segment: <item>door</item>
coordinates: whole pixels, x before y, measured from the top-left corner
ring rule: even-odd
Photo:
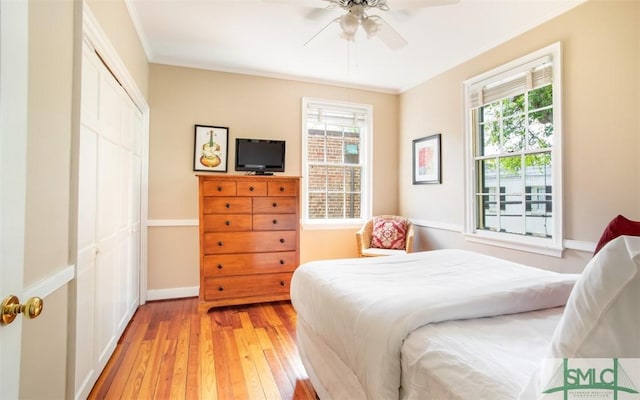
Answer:
[[[76,321],[75,398],[86,397],[115,349],[118,340],[139,304],[141,176],[142,114],[89,43],[85,42],[83,50],[81,96],[81,122],[79,142],[78,213],[76,300]]]
[[[11,294],[19,296],[22,301],[23,283],[23,272],[25,217],[26,174],[27,102],[27,51],[28,9],[27,2],[10,2],[0,1],[0,8],[0,230],[0,300]],[[0,399],[18,399],[20,378],[19,380],[21,345],[21,316],[14,323],[0,327]]]

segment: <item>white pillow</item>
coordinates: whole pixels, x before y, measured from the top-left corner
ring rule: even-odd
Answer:
[[[566,358],[640,358],[640,237],[621,236],[606,244],[588,263],[569,296],[564,312],[551,340],[550,350],[541,361],[541,367],[546,366],[544,372],[540,367],[535,371],[519,396],[520,400],[539,399],[542,392],[542,378],[547,382],[552,372],[544,360]]]
[[[549,358],[640,358],[640,237],[621,236],[609,242],[588,264],[573,289],[568,301],[562,318],[553,336]]]

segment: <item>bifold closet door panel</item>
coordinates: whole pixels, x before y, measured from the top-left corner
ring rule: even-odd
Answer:
[[[122,87],[92,49],[85,43],[82,66],[81,116],[78,152],[77,241],[77,273],[74,290],[76,308],[74,393],[76,398],[85,398],[115,349],[118,340],[139,304],[142,181],[143,127],[142,114]]]

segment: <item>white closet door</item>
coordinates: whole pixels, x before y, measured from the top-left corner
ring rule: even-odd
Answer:
[[[78,197],[77,262],[77,271],[75,284],[76,306],[76,334],[75,387],[76,398],[86,398],[99,373],[96,369],[96,358],[94,354],[95,332],[94,325],[96,305],[95,301],[96,263],[98,249],[96,236],[97,170],[97,155],[99,132],[99,117],[100,61],[90,56],[91,51],[85,48],[83,56],[82,68],[81,123],[79,145]]]
[[[99,127],[97,155],[96,159],[98,172],[97,177],[97,237],[96,288],[95,294],[96,308],[95,332],[97,341],[95,350],[98,350],[98,365],[100,369],[105,365],[113,351],[117,342],[116,331],[118,294],[117,289],[117,283],[119,263],[118,212],[120,205],[119,187],[120,149],[120,106],[118,85],[108,73],[101,71],[99,94]]]
[[[140,303],[141,235],[142,228],[141,217],[142,195],[142,167],[143,117],[141,112],[137,108],[133,108],[131,123],[131,149],[130,192],[128,212],[127,214],[128,226],[130,228],[128,262],[133,266],[128,269],[127,309],[132,316]]]
[[[134,107],[121,107],[121,127],[120,166],[119,193],[121,206],[118,211],[118,238],[120,259],[117,271],[118,275],[117,281],[119,294],[117,307],[118,323],[118,331],[123,331],[137,306],[139,297],[138,274],[140,240],[139,235],[139,216],[136,221],[131,218],[132,210],[138,210],[137,215],[139,215],[140,203],[140,184],[141,164],[136,159],[135,148],[136,136],[141,134],[142,125],[136,122],[141,120],[140,112]],[[131,102],[126,93],[122,92],[121,104],[125,105]]]
[[[76,286],[76,357],[75,390],[76,398],[86,397],[115,349],[117,341],[138,306],[140,262],[140,235],[141,167],[140,156],[136,152],[136,144],[142,134],[141,114],[130,98],[91,48],[85,44],[82,71],[82,100],[79,165],[78,212],[78,270]]]

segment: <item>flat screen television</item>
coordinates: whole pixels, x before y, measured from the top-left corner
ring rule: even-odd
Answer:
[[[285,172],[285,140],[279,140],[253,139],[236,138],[235,167],[235,171],[247,171],[262,175],[269,175],[275,172]]]

